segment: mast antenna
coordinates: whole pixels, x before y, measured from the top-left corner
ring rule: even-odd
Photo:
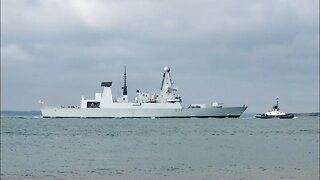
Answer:
[[[127,77],[126,70],[126,66],[124,66],[124,86],[122,87],[123,91],[123,95],[127,95],[127,83],[126,80],[127,82],[127,78],[126,75]]]

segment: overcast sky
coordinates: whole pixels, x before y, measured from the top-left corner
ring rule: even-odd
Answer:
[[[43,99],[47,105],[79,105],[82,95],[88,98],[93,98],[96,92],[101,92],[100,81],[113,81],[113,92],[115,97],[121,95],[121,88],[123,81],[123,66],[127,65],[129,99],[133,100],[137,89],[151,93],[159,91],[164,66],[170,66],[173,79],[185,106],[191,103],[210,103],[214,101],[222,102],[226,106],[249,105],[247,112],[264,112],[270,109],[278,96],[281,110],[288,112],[314,112],[319,110],[319,0],[89,0],[1,0],[1,110],[39,110],[38,100]]]

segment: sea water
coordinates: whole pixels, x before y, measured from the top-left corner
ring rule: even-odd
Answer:
[[[24,116],[1,116],[1,179],[140,179],[222,179],[319,179],[319,116],[299,116],[292,119],[256,119],[248,114],[242,117],[219,119],[212,118],[200,119],[152,119],[148,118],[132,119],[118,118],[112,119],[44,119],[40,117]]]

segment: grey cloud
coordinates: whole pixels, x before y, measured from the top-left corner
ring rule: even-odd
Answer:
[[[280,98],[285,109],[293,111],[318,111],[319,85],[319,35],[318,0],[300,1],[296,0],[280,1],[205,1],[134,1],[69,1],[55,0],[51,1],[29,0],[23,1],[3,0],[2,8],[1,83],[1,105],[3,109],[29,110],[38,108],[37,102],[39,98],[43,98],[51,105],[79,104],[81,95],[93,96],[95,92],[100,91],[99,82],[105,80],[114,80],[114,94],[120,94],[123,66],[128,65],[129,94],[133,100],[135,89],[145,89],[151,92],[159,89],[163,65],[171,66],[173,77],[183,96],[184,103],[221,101],[228,105],[237,105],[245,103],[249,105],[249,112],[263,111],[276,97]]]

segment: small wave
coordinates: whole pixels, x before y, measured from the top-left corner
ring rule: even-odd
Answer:
[[[40,116],[26,116],[12,115],[8,116],[4,115],[5,116],[1,116],[1,120],[10,119],[10,120],[15,119],[41,119],[44,117]]]
[[[43,119],[43,117],[41,116],[33,116],[30,118],[35,119]]]
[[[253,116],[249,116],[247,117],[243,117],[240,119],[257,119]]]
[[[25,116],[1,116],[1,119],[26,119],[29,117]]]

